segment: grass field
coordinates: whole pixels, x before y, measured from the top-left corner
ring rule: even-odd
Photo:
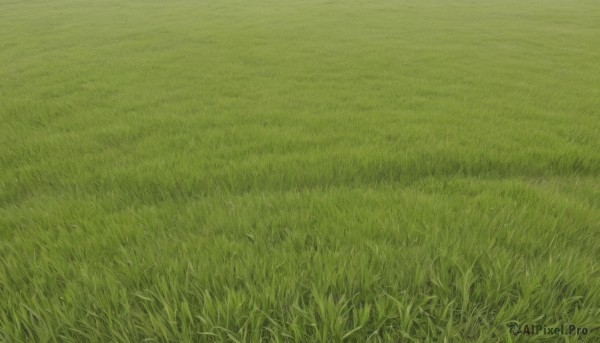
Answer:
[[[0,0],[0,342],[529,342],[600,342],[600,2],[593,0],[364,0],[220,0],[43,0]],[[512,321],[549,327],[573,324],[589,332],[576,335],[512,335],[507,325]]]

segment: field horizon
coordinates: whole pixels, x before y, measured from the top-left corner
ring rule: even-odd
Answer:
[[[516,1],[458,1],[186,0],[164,1],[0,0],[0,342],[600,342],[600,2],[580,0]]]

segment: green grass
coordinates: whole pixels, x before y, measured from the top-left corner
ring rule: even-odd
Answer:
[[[600,342],[600,2],[592,0],[467,0],[279,1],[257,0],[98,0],[0,0],[0,341],[5,342],[340,342]],[[586,336],[512,336],[506,326],[513,320],[549,326],[572,323],[590,330]]]

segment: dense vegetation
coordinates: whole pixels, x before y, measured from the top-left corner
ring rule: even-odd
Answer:
[[[399,342],[600,341],[600,2],[580,0],[392,1],[142,0],[0,0],[0,341],[71,342],[210,342],[225,341],[338,342]],[[512,321],[546,325],[574,324],[590,329],[587,335],[512,336],[506,325]]]

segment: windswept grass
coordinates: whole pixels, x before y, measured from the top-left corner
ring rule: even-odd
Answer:
[[[280,1],[0,0],[0,341],[13,342],[341,342],[600,342],[600,32],[600,2],[580,0],[516,1],[408,1]],[[510,321],[555,326],[572,324],[590,329],[586,335],[511,336],[507,326]]]

